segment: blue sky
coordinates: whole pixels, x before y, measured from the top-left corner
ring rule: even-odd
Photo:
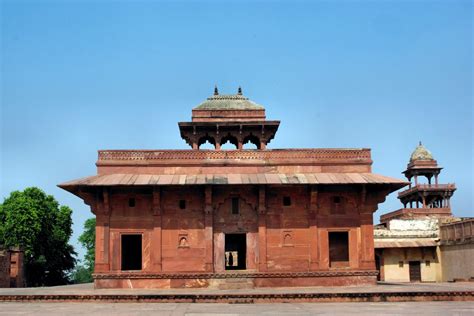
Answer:
[[[2,199],[12,191],[35,185],[73,208],[74,232],[72,243],[78,248],[77,239],[85,219],[92,215],[80,199],[56,187],[57,183],[94,174],[98,149],[161,149],[188,148],[179,135],[177,122],[191,119],[191,109],[211,94],[215,84],[225,93],[234,93],[241,84],[245,95],[266,107],[268,119],[279,119],[283,122],[269,148],[340,147],[372,147],[373,172],[400,178],[411,154],[420,139],[444,168],[439,181],[456,183],[458,188],[452,201],[453,211],[457,216],[474,216],[473,199],[473,119],[472,2],[468,1],[295,1],[226,1],[193,2],[113,1],[1,1],[1,156],[0,193]],[[376,215],[402,207],[394,192],[380,207]]]

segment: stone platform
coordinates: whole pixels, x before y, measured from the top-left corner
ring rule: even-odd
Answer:
[[[404,283],[382,283],[375,286],[322,287],[231,289],[226,290],[212,289],[94,289],[92,284],[87,284],[36,288],[8,288],[0,289],[0,302],[129,302],[198,303],[248,303],[303,302],[403,302],[426,301],[474,301],[474,282],[452,283],[420,283],[416,284]]]

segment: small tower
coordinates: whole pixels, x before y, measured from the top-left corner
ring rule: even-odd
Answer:
[[[258,150],[266,149],[266,145],[273,139],[281,121],[267,121],[264,107],[250,100],[242,94],[242,89],[239,87],[236,94],[228,95],[220,95],[216,86],[213,95],[192,110],[192,122],[179,122],[181,137],[194,149],[199,150],[200,146],[207,141],[213,145],[216,150],[220,150],[222,145],[229,142],[234,145],[236,150],[242,150],[244,144],[249,142],[254,144]]]
[[[455,184],[451,183],[445,184],[439,184],[438,179],[440,172],[443,168],[439,166],[430,151],[425,148],[420,142],[412,154],[406,170],[402,172],[410,182],[409,189],[399,192],[398,197],[404,206],[404,208],[381,216],[381,222],[385,222],[391,219],[400,218],[408,218],[435,217],[439,218],[452,216],[451,212],[450,199],[456,189]],[[427,183],[422,183],[425,178]]]

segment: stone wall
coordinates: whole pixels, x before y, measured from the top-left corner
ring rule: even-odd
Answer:
[[[438,219],[395,219],[391,220],[387,223],[387,229],[383,226],[378,226],[374,231],[374,237],[381,240],[385,238],[418,238],[439,237],[439,228]]]
[[[442,267],[443,277],[443,281],[452,281],[457,279],[464,280],[474,278],[474,218],[456,218],[445,222],[440,226],[441,244],[440,248],[441,252]]]
[[[10,287],[10,252],[6,250],[2,249],[0,249],[0,288]]]
[[[447,245],[441,245],[442,273],[442,281],[452,281],[456,279],[467,280],[474,277],[474,242],[470,243]]]
[[[10,248],[10,287],[25,287],[24,266],[24,254],[23,250],[18,247]]]

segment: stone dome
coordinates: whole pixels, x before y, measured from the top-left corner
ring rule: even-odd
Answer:
[[[250,100],[246,97],[242,95],[242,89],[239,87],[237,94],[233,95],[220,95],[216,86],[215,90],[214,95],[208,98],[203,102],[193,109],[198,110],[264,110],[264,107]]]
[[[410,159],[410,163],[411,162],[422,160],[434,160],[432,153],[422,145],[421,141],[418,146],[416,148],[411,155]]]

